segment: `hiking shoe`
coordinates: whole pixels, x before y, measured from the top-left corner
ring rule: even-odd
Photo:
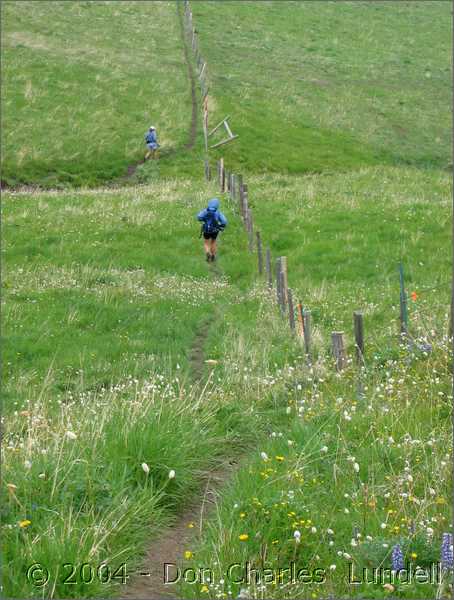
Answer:
[[[216,257],[213,253],[211,256],[211,262],[214,262]]]
[[[211,258],[211,254],[207,252],[206,255],[206,261],[209,262],[210,262]]]

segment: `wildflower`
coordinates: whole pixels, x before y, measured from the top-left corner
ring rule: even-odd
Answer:
[[[392,592],[396,589],[395,588],[392,584],[388,583],[387,583],[383,585],[383,588],[387,591]]]
[[[239,536],[239,540],[242,541],[247,541],[249,539],[249,535],[247,534],[240,534]]]
[[[44,474],[46,473],[40,473],[38,476],[39,478],[44,479],[46,475]]]
[[[28,527],[31,523],[31,521],[27,519],[19,521],[19,526],[20,528],[24,528]]]
[[[441,563],[443,568],[453,570],[454,566],[453,540],[452,534],[448,533],[443,533],[442,539],[441,550]]]
[[[184,552],[184,557],[185,559],[189,559],[193,557],[193,553],[190,551],[188,550]]]
[[[402,550],[400,545],[398,544],[397,544],[393,547],[391,555],[392,570],[395,571],[399,571],[403,569],[404,569],[404,558]]]
[[[175,478],[175,470],[170,470],[168,476],[169,479],[171,479]]]
[[[243,512],[242,511],[239,515],[240,518],[244,518],[246,515],[247,514]]]
[[[142,463],[141,466],[143,470],[146,474],[149,474],[150,470],[149,466],[145,463]]]
[[[417,293],[414,291],[412,292],[411,293],[411,299],[414,301],[416,301],[418,297]]]
[[[321,452],[326,453],[328,452],[328,448],[326,445],[324,446],[320,449]]]
[[[293,535],[296,543],[300,543],[301,539],[301,534],[299,530],[295,530]]]
[[[356,472],[358,473],[360,469],[359,465],[356,461],[353,465],[353,467],[355,471]]]
[[[335,564],[331,564],[329,568],[331,571],[337,570],[335,569],[337,568]]]
[[[325,531],[327,531],[328,535],[334,535],[334,531],[331,529],[329,528]]]
[[[387,525],[386,523],[381,523],[380,527],[382,528],[380,529],[386,529]]]
[[[311,527],[311,533],[315,534],[317,531],[316,527],[312,526],[314,527]]]
[[[261,452],[260,457],[261,455],[262,460],[266,461],[268,460],[268,456],[266,452]]]
[[[188,523],[187,527],[190,528],[194,528],[194,524],[195,523],[191,522],[189,523]]]
[[[201,588],[201,592],[203,593],[207,593],[209,590],[208,586],[204,585]]]
[[[275,458],[276,458],[276,460],[280,462],[284,461],[284,457],[282,456],[277,455]]]
[[[357,539],[352,538],[351,541],[351,545],[352,547],[356,547],[358,544],[356,540]]]
[[[70,431],[66,431],[65,436],[67,439],[71,440],[75,440],[77,439],[77,435],[74,432]]]
[[[412,559],[416,559],[418,555],[416,554],[418,553],[412,552],[410,555],[410,556]]]

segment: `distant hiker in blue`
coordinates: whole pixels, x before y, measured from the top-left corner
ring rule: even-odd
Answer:
[[[206,261],[211,262],[215,261],[217,247],[216,246],[216,239],[219,232],[224,230],[227,225],[227,220],[223,213],[219,211],[219,200],[216,198],[212,198],[208,203],[207,207],[198,213],[197,219],[202,222],[201,235],[203,234],[204,240],[204,246],[206,254]]]
[[[154,159],[156,156],[157,149],[160,147],[157,141],[156,128],[153,126],[151,126],[145,136],[145,140],[148,150],[145,156],[146,161],[150,156]]]

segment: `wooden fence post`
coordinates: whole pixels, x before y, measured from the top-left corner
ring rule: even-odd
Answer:
[[[288,300],[289,322],[290,328],[293,334],[294,332],[295,334],[295,323],[294,310],[293,297],[292,290],[288,287],[287,294]]]
[[[285,313],[287,302],[287,297],[288,299],[287,291],[285,287],[285,280],[284,273],[282,269],[282,259],[281,261],[280,281],[281,301],[281,310],[282,314],[286,314]]]
[[[270,249],[268,246],[266,249],[266,269],[268,284],[268,288],[272,290],[273,284],[272,276],[271,259],[271,254]]]
[[[242,199],[242,213],[243,222],[245,222],[248,206],[248,187],[246,183],[243,183],[242,190],[243,190]]]
[[[302,338],[304,335],[304,321],[303,310],[301,302],[300,301],[297,305],[297,316],[299,327],[299,334]]]
[[[306,354],[310,361],[311,355],[311,310],[305,310],[303,314],[303,330],[305,350]]]
[[[247,226],[248,236],[249,248],[250,252],[253,252],[254,248],[253,229],[253,222],[252,211],[248,207],[247,212]]]
[[[332,332],[332,352],[335,359],[335,363],[336,369],[339,372],[345,367],[346,361],[345,349],[343,335],[344,337],[344,332]]]
[[[364,363],[364,337],[363,316],[362,312],[358,311],[354,311],[354,329],[355,335],[356,355],[357,361],[360,366]]]
[[[230,192],[230,187],[231,183],[230,176],[230,172],[228,171],[225,172],[225,177],[227,185],[227,192]]]
[[[277,301],[280,307],[281,305],[281,261],[280,257],[276,259],[276,267],[275,271],[276,277],[276,289]]]
[[[404,276],[403,267],[402,263],[399,263],[399,271],[400,293],[400,332],[404,337],[408,332],[408,317],[407,296],[405,291],[404,282]]]
[[[258,271],[259,275],[263,275],[263,262],[262,249],[262,245],[260,231],[256,231],[256,243],[257,251],[258,267]]]
[[[283,274],[284,280],[284,284],[283,288],[284,290],[284,294],[283,298],[284,304],[287,304],[288,298],[287,299],[288,279],[287,260],[287,256],[283,256],[282,258],[281,256],[281,270]]]
[[[225,190],[225,175],[224,164],[224,160],[222,157],[220,160],[220,189],[222,194]]]
[[[208,160],[206,158],[204,161],[205,172],[205,176],[207,181],[210,181],[211,179],[210,165]]]

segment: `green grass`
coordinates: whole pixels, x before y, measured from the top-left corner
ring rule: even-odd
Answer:
[[[48,2],[6,1],[2,7],[2,49],[3,55],[2,86],[2,179],[10,185],[28,183],[45,187],[66,186],[94,186],[125,175],[129,166],[142,160],[145,154],[144,134],[152,123],[156,126],[162,150],[161,172],[163,176],[176,172],[188,172],[186,152],[181,151],[189,138],[192,106],[176,2]],[[181,154],[170,158],[169,153],[176,150]]]
[[[446,168],[451,161],[450,129],[451,81],[451,7],[445,2],[250,2],[226,1],[221,3],[195,2],[192,8],[199,35],[201,52],[207,61],[212,94],[216,101],[210,116],[212,125],[229,113],[231,128],[240,138],[222,150],[230,169],[259,173],[272,171],[292,174],[306,172],[346,171],[363,165],[384,164],[403,164]]]

